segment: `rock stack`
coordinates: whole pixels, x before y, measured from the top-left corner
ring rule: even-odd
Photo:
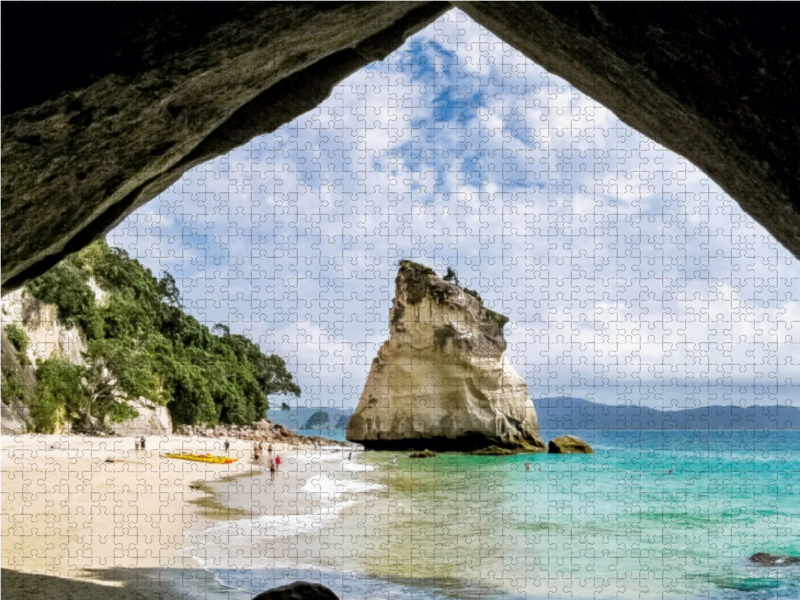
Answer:
[[[508,318],[485,307],[477,294],[436,276],[433,270],[410,261],[402,261],[396,280],[396,293],[390,313],[390,336],[373,361],[363,393],[347,428],[347,440],[362,444],[369,449],[431,449],[437,451],[472,451],[492,446],[523,452],[543,451],[545,446],[540,437],[534,406],[528,396],[526,383],[514,370],[504,353],[506,346],[503,330]]]

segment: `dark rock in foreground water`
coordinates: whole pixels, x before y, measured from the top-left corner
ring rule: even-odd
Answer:
[[[766,553],[757,553],[748,558],[752,562],[764,566],[789,566],[793,564],[800,564],[800,557],[785,555],[777,555]]]
[[[339,600],[335,593],[328,588],[321,585],[299,581],[288,585],[275,588],[266,591],[256,596],[253,600]]]
[[[594,452],[591,446],[576,436],[566,435],[551,440],[548,445],[548,452],[552,454],[589,454]]]

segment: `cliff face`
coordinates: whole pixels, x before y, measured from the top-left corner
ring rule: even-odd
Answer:
[[[2,323],[2,357],[3,385],[7,385],[10,377],[17,393],[7,394],[0,408],[1,412],[0,431],[4,434],[16,434],[25,433],[31,420],[28,403],[34,394],[36,383],[36,360],[59,356],[72,364],[83,364],[82,353],[87,350],[85,339],[79,329],[64,327],[57,319],[57,306],[37,301],[22,288],[5,295],[0,302],[0,319]],[[118,435],[158,435],[172,433],[172,423],[167,407],[149,405],[140,398],[129,402],[140,414],[136,418],[109,426]],[[29,341],[22,363],[7,335],[6,326],[13,324],[24,332]],[[89,284],[98,302],[102,302],[106,293],[90,279]],[[69,432],[70,424],[63,421],[55,433]]]
[[[3,328],[2,339],[3,384],[8,386],[9,380],[20,381],[15,394],[6,398],[9,402],[2,405],[2,422],[0,428],[3,434],[16,434],[25,433],[31,420],[28,403],[33,396],[36,383],[36,359],[45,359],[54,355],[62,357],[73,364],[80,364],[82,360],[81,353],[86,350],[84,341],[78,329],[65,327],[56,320],[57,308],[53,305],[45,304],[37,301],[24,290],[20,289],[5,295],[0,302],[0,316]],[[18,356],[6,333],[6,327],[12,323],[21,329],[29,339],[29,344],[22,356]],[[98,287],[92,286],[96,294],[102,294]]]
[[[515,371],[504,354],[506,346],[503,331],[507,318],[486,308],[479,299],[461,288],[440,278],[431,269],[403,260],[396,279],[396,293],[390,313],[390,339],[384,343],[373,363],[358,406],[347,427],[347,439],[371,449],[393,449],[426,448],[436,450],[472,450],[492,445],[524,451],[541,451],[545,447],[540,438],[534,406],[528,397],[526,383]]]
[[[35,374],[32,366],[20,364],[16,349],[6,335],[5,327],[0,331],[3,397],[0,403],[0,434],[19,434],[27,432],[27,424],[31,421],[29,408],[26,401],[32,394],[35,386]]]

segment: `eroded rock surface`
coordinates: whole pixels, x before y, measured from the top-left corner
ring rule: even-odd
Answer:
[[[528,396],[526,383],[516,372],[504,354],[506,347],[503,331],[507,318],[485,307],[479,299],[458,286],[439,278],[431,269],[409,261],[402,261],[396,280],[396,293],[390,313],[390,338],[382,346],[373,363],[358,406],[348,425],[347,439],[373,449],[429,449],[443,451],[467,451],[494,445],[521,451],[541,451],[545,447],[540,438],[534,407]]]
[[[4,64],[2,215],[3,291],[14,289],[102,235],[137,207],[158,194],[194,166],[276,128],[318,105],[338,82],[370,62],[382,58],[452,5],[444,2],[297,2],[293,3],[68,3],[57,4],[7,3],[5,41],[12,50]],[[791,252],[800,258],[800,112],[796,109],[800,80],[800,36],[796,36],[794,6],[784,3],[572,3],[456,1],[460,9],[547,70],[561,76],[620,117],[626,123],[693,162],[718,183]]]
[[[132,5],[109,3],[41,8],[18,5],[8,10],[10,46],[28,48],[3,70],[12,93],[4,93],[2,125],[2,279],[4,293],[47,270],[65,256],[89,244],[138,207],[172,185],[186,170],[274,130],[320,104],[338,82],[372,62],[383,58],[452,5],[446,2],[296,3],[216,3],[194,6],[175,4]],[[36,30],[25,29],[35,21]]]

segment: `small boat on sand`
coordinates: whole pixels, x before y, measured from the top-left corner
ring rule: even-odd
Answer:
[[[218,464],[229,464],[234,462],[239,459],[222,456],[215,456],[210,454],[174,453],[167,453],[166,457],[170,458],[195,461]]]

